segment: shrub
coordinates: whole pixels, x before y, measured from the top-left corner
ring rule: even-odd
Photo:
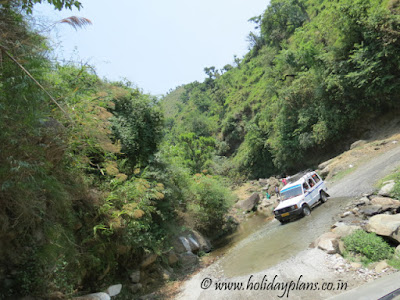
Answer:
[[[362,230],[358,230],[352,234],[348,236],[343,238],[344,243],[347,250],[364,256],[370,261],[378,261],[389,258],[393,255],[393,249],[383,238],[378,236],[374,233],[368,233]]]
[[[191,202],[189,209],[194,215],[196,223],[196,227],[200,230],[208,234],[212,233],[217,229],[221,229],[224,223],[225,215],[228,211],[229,205],[232,200],[232,195],[226,187],[215,177],[211,177],[210,175],[195,174],[192,189],[195,198],[193,202]]]

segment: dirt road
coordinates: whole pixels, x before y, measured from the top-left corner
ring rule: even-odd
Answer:
[[[339,266],[345,264],[340,258],[317,249],[308,249],[309,243],[322,233],[328,231],[341,207],[345,206],[351,199],[346,197],[356,197],[372,191],[377,181],[400,166],[400,146],[396,145],[386,152],[378,156],[373,157],[363,164],[358,166],[356,170],[330,186],[329,191],[331,198],[327,203],[313,210],[312,218],[304,218],[295,222],[282,226],[277,221],[273,221],[237,245],[217,262],[200,272],[185,283],[177,299],[278,299],[282,298],[297,299],[324,299],[354,288],[374,278],[367,276],[368,270],[363,273],[346,272]]]

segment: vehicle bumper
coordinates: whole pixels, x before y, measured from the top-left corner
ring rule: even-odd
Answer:
[[[294,219],[302,215],[303,211],[302,207],[299,208],[282,214],[275,214],[275,218],[280,221],[284,221]]]

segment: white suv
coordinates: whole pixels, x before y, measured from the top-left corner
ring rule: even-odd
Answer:
[[[327,192],[327,188],[324,182],[316,172],[308,172],[295,181],[284,186],[280,192],[280,203],[274,210],[275,218],[283,224],[299,216],[308,216],[311,212],[311,208],[317,204],[319,200],[322,202],[326,202],[329,196]]]

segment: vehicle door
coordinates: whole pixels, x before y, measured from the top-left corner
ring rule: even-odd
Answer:
[[[312,202],[312,196],[310,187],[307,182],[304,182],[302,186],[303,186],[304,196],[304,200],[311,208]]]

